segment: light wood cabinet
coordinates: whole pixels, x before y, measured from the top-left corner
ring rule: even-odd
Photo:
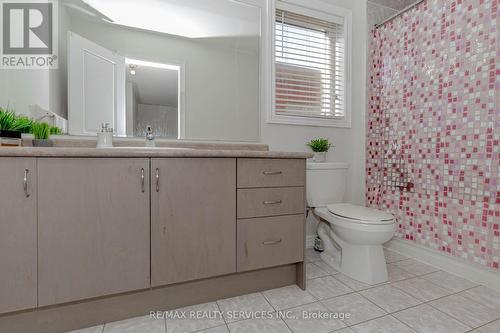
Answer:
[[[197,157],[193,158],[142,158],[0,157],[0,314],[136,291],[263,268],[296,264],[296,282],[304,289],[305,161],[298,159],[250,159]]]
[[[38,282],[39,305],[42,306],[143,289],[150,287],[150,279],[149,168],[149,159],[91,158],[39,158],[38,163]]]
[[[245,219],[238,219],[237,244],[238,272],[291,263],[303,261],[304,251],[303,243],[304,237],[304,214],[294,215]]]
[[[297,263],[297,281],[300,287],[305,288],[305,273],[303,268],[305,241],[305,185],[306,165],[304,159],[261,159],[243,158],[237,161],[237,268],[238,272],[263,268],[292,263]]]
[[[37,194],[36,187],[36,158],[14,158],[0,157],[0,164],[0,289],[0,313],[32,308],[37,306],[37,282],[36,271],[37,263],[36,232],[37,228],[36,207]]]
[[[289,159],[247,158],[239,158],[237,164],[237,188],[244,188],[273,187],[305,186],[306,176],[306,164],[304,159]]]
[[[282,187],[280,188],[264,188],[238,189],[237,194],[237,212],[238,218],[246,218],[298,214],[303,214],[305,210],[305,206],[304,187]]]
[[[151,261],[152,287],[236,272],[236,160],[232,158],[162,158],[152,159],[151,170],[152,190],[151,217]]]

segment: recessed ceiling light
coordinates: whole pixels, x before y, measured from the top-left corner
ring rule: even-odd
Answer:
[[[136,75],[136,70],[135,70],[138,66],[134,64],[129,64],[130,74],[132,75]]]
[[[138,66],[147,67],[159,68],[163,69],[176,70],[180,70],[180,66],[167,64],[152,62],[140,60],[126,58],[125,61],[129,66],[131,69],[133,65],[135,70]]]

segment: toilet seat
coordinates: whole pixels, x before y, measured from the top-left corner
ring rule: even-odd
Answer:
[[[361,224],[378,225],[389,225],[394,224],[394,218],[391,214],[376,209],[360,206],[349,204],[331,204],[327,206],[328,212],[335,216],[336,216],[349,223]]]

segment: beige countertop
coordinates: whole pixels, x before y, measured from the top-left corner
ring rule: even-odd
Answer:
[[[266,158],[282,158],[303,159],[312,157],[312,153],[298,152],[286,152],[259,150],[215,149],[201,149],[178,147],[157,147],[153,148],[139,147],[88,148],[66,147],[53,147],[47,148],[43,147],[0,147],[0,157],[90,157],[103,158],[107,157],[122,158],[145,157],[213,157]]]

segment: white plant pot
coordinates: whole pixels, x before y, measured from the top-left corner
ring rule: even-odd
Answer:
[[[314,152],[313,159],[314,162],[325,162],[326,160],[326,156],[327,152]]]

